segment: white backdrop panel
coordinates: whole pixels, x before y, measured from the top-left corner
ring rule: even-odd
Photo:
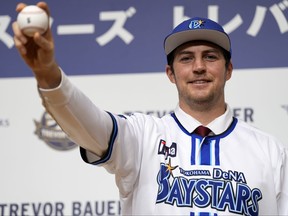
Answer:
[[[34,215],[38,212],[42,215],[62,215],[78,215],[93,212],[115,215],[119,214],[118,192],[114,182],[114,177],[101,168],[86,164],[81,160],[78,148],[67,151],[60,151],[53,149],[47,145],[34,134],[36,129],[34,120],[40,121],[44,111],[36,87],[36,81],[32,78],[9,78],[0,80],[0,98],[1,102],[0,115],[1,115],[0,136],[1,149],[0,154],[0,170],[2,171],[0,189],[0,215],[8,215],[14,212],[17,215]],[[288,68],[270,69],[235,70],[231,80],[227,82],[226,90],[227,100],[238,116],[257,127],[274,135],[287,145],[288,141],[287,129],[288,125],[288,114],[286,109],[288,102],[285,95],[288,90]],[[174,85],[170,83],[164,72],[145,74],[73,76],[70,79],[92,99],[97,104],[102,108],[117,113],[125,113],[137,111],[160,116],[174,109],[177,102],[177,93]]]

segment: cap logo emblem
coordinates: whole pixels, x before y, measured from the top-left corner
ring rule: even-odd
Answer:
[[[200,28],[203,26],[204,26],[205,21],[201,20],[192,20],[189,25],[190,30],[191,29],[195,29]]]

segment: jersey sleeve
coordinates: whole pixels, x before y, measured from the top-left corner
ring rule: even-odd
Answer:
[[[141,137],[137,136],[137,131],[141,131],[143,120],[134,116],[121,116],[115,115],[100,109],[75,86],[70,81],[62,70],[62,79],[61,83],[57,88],[47,90],[43,89],[39,89],[40,96],[46,109],[51,115],[63,130],[74,142],[80,146],[81,155],[85,162],[97,165],[102,165],[109,172],[115,174],[116,182],[122,197],[126,196],[131,192],[139,171],[139,167],[141,163],[141,157],[140,144]]]
[[[43,104],[47,110],[70,139],[83,148],[100,157],[105,153],[108,147],[108,143],[113,125],[110,117],[108,113],[100,109],[91,102],[77,87],[72,84],[62,70],[62,79],[60,85],[54,89],[39,89],[39,91]]]
[[[139,113],[139,115],[135,114],[131,116],[121,116],[108,113],[111,118],[113,123],[113,127],[110,138],[108,143],[108,149],[101,159],[96,157],[88,151],[82,148],[81,149],[81,155],[84,160],[85,161],[91,164],[102,166],[110,173],[115,174],[115,178],[118,189],[122,198],[128,197],[132,191],[138,177],[142,161],[143,145],[140,143],[143,143],[143,131],[145,123],[145,117]]]
[[[278,194],[277,198],[278,202],[279,215],[288,215],[288,151],[285,147],[281,153],[281,157],[280,155],[278,163],[279,171],[279,175],[280,177],[277,186],[278,186],[277,189]]]

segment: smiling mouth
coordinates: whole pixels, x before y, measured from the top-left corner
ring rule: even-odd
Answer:
[[[211,82],[208,80],[195,80],[190,83],[194,84],[205,84]]]

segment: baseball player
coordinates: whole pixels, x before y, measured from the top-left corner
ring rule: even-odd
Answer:
[[[229,37],[220,25],[206,18],[195,17],[179,24],[164,40],[164,48],[167,58],[166,74],[178,89],[179,101],[174,112],[161,118],[135,113],[129,116],[117,115],[101,110],[71,83],[54,59],[54,46],[50,29],[42,37],[38,32],[30,40],[24,36],[16,23],[12,24],[15,35],[15,44],[23,58],[35,74],[43,104],[65,131],[80,147],[82,157],[87,163],[102,166],[116,176],[116,183],[119,189],[123,215],[188,215],[192,216],[225,215],[288,215],[288,164],[287,151],[282,144],[273,137],[233,117],[230,107],[225,101],[224,88],[226,81],[230,79],[233,69],[231,61],[231,45]],[[44,3],[37,4],[49,14],[48,6]],[[25,5],[20,3],[16,10],[21,11]],[[36,49],[30,44],[38,44]]]

